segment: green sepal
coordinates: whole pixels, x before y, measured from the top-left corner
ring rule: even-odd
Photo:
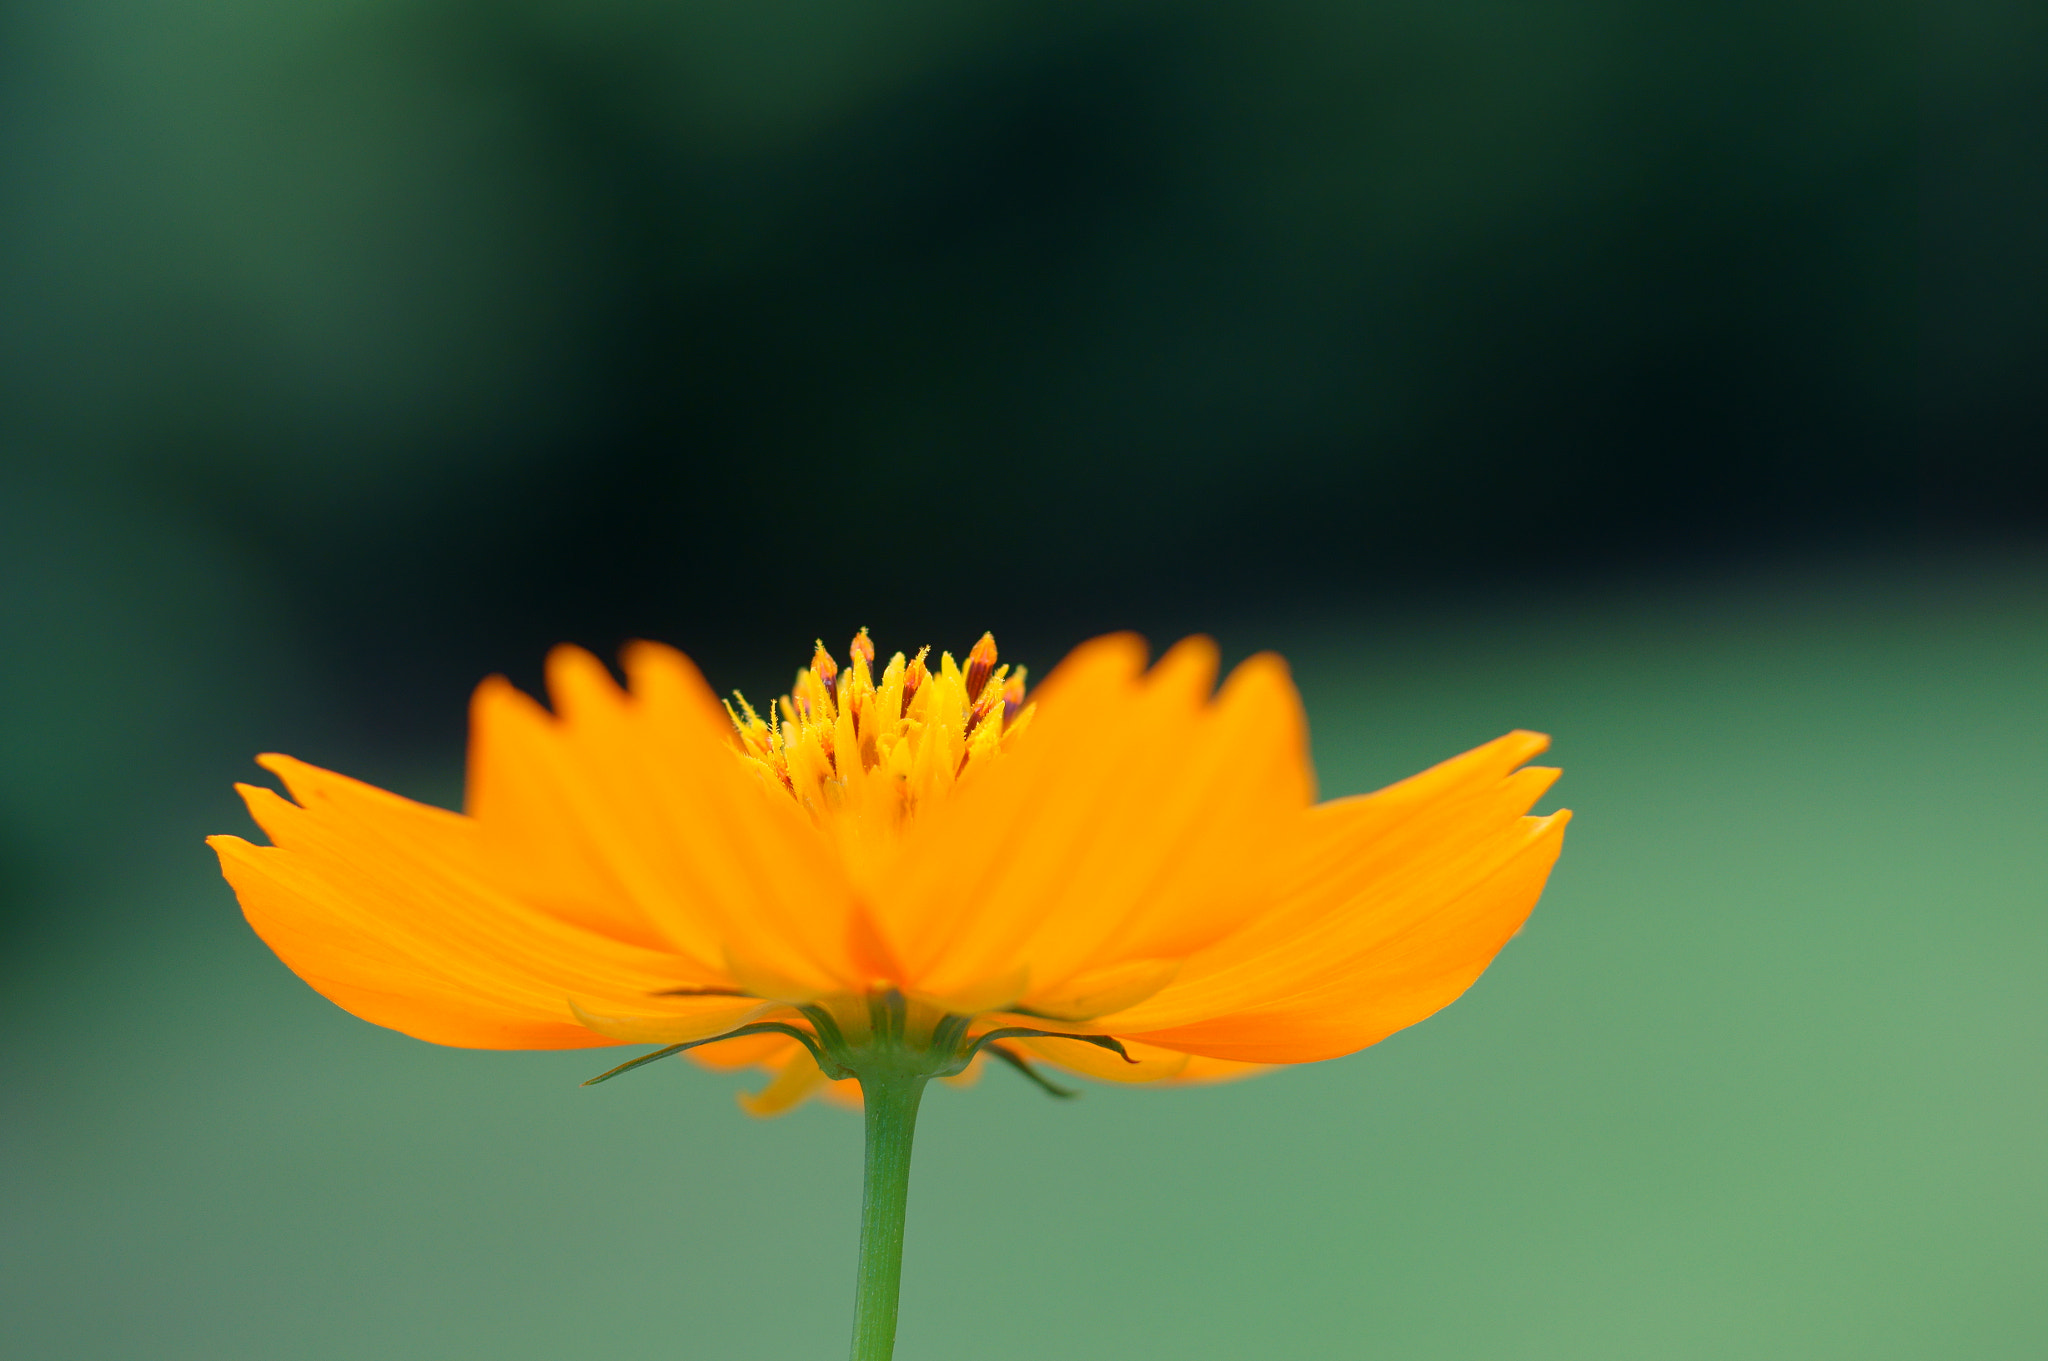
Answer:
[[[1079,1091],[1061,1086],[1048,1079],[1033,1065],[1022,1056],[1001,1045],[988,1046],[987,1052],[1017,1070],[1021,1075],[1051,1096],[1060,1099],[1074,1099],[1082,1095]]]
[[[767,1021],[747,1024],[728,1032],[698,1040],[675,1044],[625,1062],[580,1084],[584,1087],[592,1086],[641,1066],[693,1048],[747,1035],[766,1033],[780,1033],[798,1039],[810,1052],[822,1071],[833,1077],[838,1064],[829,1064],[814,1038],[807,1032],[783,1022]],[[851,1076],[842,1069],[836,1076]]]
[[[818,1043],[827,1051],[836,1056],[843,1056],[849,1053],[849,1047],[835,1017],[827,1009],[814,1005],[800,1005],[797,1009],[815,1026]],[[822,1058],[819,1065],[824,1068]]]
[[[971,1016],[948,1013],[935,1025],[931,1043],[932,1051],[944,1054],[953,1053],[972,1024]]]
[[[1111,1036],[1058,1032],[1019,1027],[1003,1027],[982,1034],[963,1050],[943,1075],[950,1075],[962,1071],[977,1053],[992,1041],[1013,1038],[1058,1038],[1074,1040],[1094,1045],[1115,1053],[1127,1063],[1136,1064],[1120,1041]]]

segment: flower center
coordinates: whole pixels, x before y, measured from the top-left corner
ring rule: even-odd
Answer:
[[[874,647],[865,628],[850,643],[848,665],[842,669],[820,641],[809,667],[799,671],[790,693],[778,700],[765,720],[738,691],[727,705],[746,761],[763,775],[815,812],[855,809],[899,821],[928,799],[942,798],[972,770],[998,756],[1027,725],[1033,709],[1024,703],[1025,669],[998,665],[994,638],[986,632],[970,651],[964,668],[945,652],[935,670],[928,665],[929,647],[908,658],[896,652],[876,677]]]

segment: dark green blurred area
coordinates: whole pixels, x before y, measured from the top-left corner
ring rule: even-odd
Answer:
[[[1133,619],[1185,627],[1282,592],[1348,600],[1443,583],[1596,574],[1619,562],[1675,562],[2043,528],[2048,282],[2042,262],[2048,23],[2024,5],[1554,3],[865,5],[444,0],[180,4],[18,5],[8,19],[7,447],[38,520],[134,512],[201,536],[256,574],[368,721],[402,724],[421,699],[570,635],[602,646],[647,631],[743,654],[860,620],[923,635],[978,622],[1061,637]]]
[[[414,0],[39,2],[0,11],[0,1083],[0,1355],[54,1358],[836,1355],[849,1301],[858,1128],[830,1110],[757,1126],[695,1069],[577,1092],[591,1059],[442,1052],[352,1021],[297,984],[246,931],[198,838],[247,825],[227,786],[273,748],[452,804],[468,688],[494,670],[532,686],[548,645],[655,636],[691,650],[720,686],[779,689],[817,634],[963,647],[986,626],[1040,675],[1073,641],[1112,626],[1287,650],[1304,681],[1326,793],[1371,788],[1519,724],[1554,731],[1579,822],[1535,924],[1458,1007],[1365,1055],[1224,1089],[1104,1092],[1064,1107],[997,1081],[934,1102],[919,1149],[903,1357],[2035,1358],[2046,1354],[2048,939],[2048,555],[2048,12],[2017,4],[1055,4],[996,6]]]

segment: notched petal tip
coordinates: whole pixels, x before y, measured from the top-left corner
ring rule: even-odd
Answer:
[[[545,719],[549,717],[545,709],[531,696],[521,690],[505,674],[497,673],[486,677],[475,686],[471,693],[468,712],[472,734],[496,712],[508,707],[526,710],[532,715]]]
[[[305,809],[273,788],[238,782],[234,787],[250,816],[274,846],[279,843],[283,831],[294,817],[305,817]],[[232,838],[250,850],[262,849],[239,838]],[[218,838],[208,838],[209,845],[213,845]]]
[[[287,754],[276,752],[265,752],[256,755],[255,764],[278,779],[285,787],[293,801],[303,806],[308,802],[317,775],[331,774]],[[266,786],[253,786],[239,782],[234,787],[247,801],[251,788],[273,794],[277,792]]]
[[[222,873],[226,877],[230,862],[245,859],[262,848],[240,836],[229,834],[216,834],[205,837],[205,845],[215,853]]]
[[[1220,648],[1212,637],[1198,634],[1182,638],[1159,657],[1145,674],[1144,683],[1149,690],[1156,687],[1180,689],[1204,701],[1214,693],[1220,669]]]
[[[687,654],[670,645],[650,640],[632,640],[621,649],[620,660],[633,698],[658,702],[666,700],[685,700],[722,732],[725,724],[721,702],[695,663]]]
[[[1038,688],[1036,698],[1041,706],[1060,704],[1067,690],[1088,690],[1102,683],[1130,682],[1145,673],[1150,648],[1142,635],[1127,631],[1098,636],[1072,649],[1052,670]]]
[[[543,669],[550,706],[561,720],[572,722],[583,712],[616,707],[624,701],[625,695],[609,668],[596,656],[580,646],[564,643],[551,648],[546,658]]]

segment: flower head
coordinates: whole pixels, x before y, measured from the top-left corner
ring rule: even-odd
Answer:
[[[1548,741],[1516,731],[1376,794],[1316,804],[1299,699],[1278,657],[1253,656],[1216,689],[1217,651],[1206,639],[1185,640],[1148,668],[1142,642],[1124,634],[1082,645],[1030,696],[986,635],[966,656],[879,656],[863,630],[842,666],[823,646],[771,710],[718,701],[682,653],[645,642],[624,652],[625,688],[589,653],[563,646],[547,659],[550,712],[497,677],[475,693],[465,813],[435,809],[281,755],[260,758],[291,794],[240,787],[271,846],[211,838],[249,921],[287,964],[322,994],[360,1017],[432,1042],[486,1048],[558,1048],[643,1042],[683,1048],[713,1066],[764,1065],[776,1074],[749,1109],[781,1110],[884,1051],[913,1054],[938,1076],[990,1054],[1027,1070],[1034,1060],[1113,1080],[1206,1079],[1346,1054],[1426,1017],[1461,994],[1523,923],[1556,859],[1568,813],[1526,816],[1558,772],[1521,765]]]

